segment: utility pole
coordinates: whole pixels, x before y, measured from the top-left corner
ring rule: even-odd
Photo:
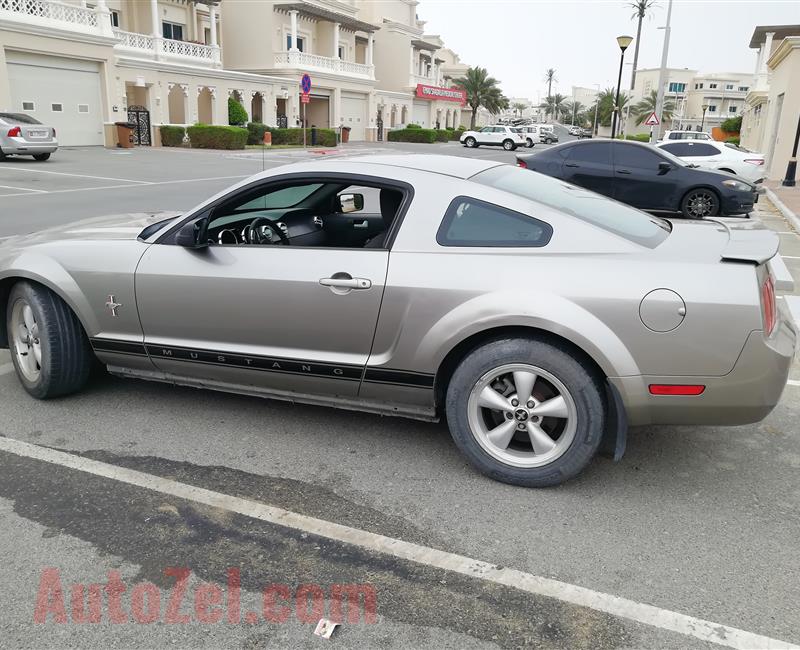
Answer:
[[[669,0],[668,7],[666,24],[664,28],[664,42],[662,52],[661,69],[660,67],[656,106],[656,115],[660,121],[663,113],[664,95],[664,86],[666,82],[666,72],[671,31],[670,26],[673,0]],[[657,130],[651,131],[650,144],[655,144],[657,137]],[[660,132],[660,124],[658,132]]]

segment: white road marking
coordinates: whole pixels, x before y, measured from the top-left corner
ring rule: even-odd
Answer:
[[[89,175],[49,171],[50,170],[33,169],[26,166],[15,166],[11,165],[0,168],[0,171],[5,170],[14,170],[35,173],[49,174],[54,175],[92,179],[117,181],[137,184],[148,182],[139,180]]]
[[[796,260],[800,259],[800,257],[796,256],[794,256],[780,255],[785,259],[789,259]]]
[[[780,235],[793,235],[797,234],[797,233],[790,231],[784,231],[780,232],[780,231],[776,233]]]
[[[787,383],[787,385],[800,387],[800,381],[796,380],[788,380]]]
[[[0,185],[0,188],[6,189],[21,190],[25,192],[36,193],[46,193],[46,191],[44,190],[33,189],[21,187],[14,186]]]
[[[13,363],[7,363],[0,365],[0,376],[12,373],[15,369]]]
[[[203,178],[183,179],[166,181],[148,182],[140,181],[137,185],[127,184],[114,185],[85,188],[78,188],[58,190],[38,191],[39,194],[53,194],[82,192],[122,188],[127,188],[145,186],[153,186],[184,183],[188,183],[208,181],[237,179],[246,178],[252,174]],[[32,196],[32,194],[26,193],[12,193],[10,194],[0,195],[0,198]]]
[[[800,646],[768,637],[608,594],[459,555],[299,514],[279,508],[202,488],[5,437],[0,437],[0,450],[187,500],[236,513],[265,522],[301,531],[397,558],[457,573],[534,594],[589,608],[622,618],[678,633],[704,641],[742,650],[754,648],[800,650]]]

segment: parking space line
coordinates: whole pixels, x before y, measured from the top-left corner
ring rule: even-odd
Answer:
[[[124,182],[136,184],[145,184],[149,181],[142,181],[138,180],[89,175],[60,172],[57,172],[46,170],[28,168],[27,166],[22,166],[4,165],[0,170],[0,171],[8,169],[34,173],[38,173],[55,175],[73,177],[94,179],[101,180],[107,180]]]
[[[796,380],[788,380],[787,383],[787,385],[800,387],[800,381]]]
[[[0,376],[2,376],[14,372],[14,368],[13,363],[6,363],[1,365],[0,366]]]
[[[60,466],[224,510],[283,527],[297,530],[399,559],[448,571],[537,595],[588,608],[632,621],[675,632],[707,642],[738,649],[760,648],[800,650],[800,646],[653,606],[513,569],[498,566],[487,562],[303,515],[262,503],[209,490],[172,480],[9,438],[0,437],[0,451]]]
[[[38,191],[39,194],[53,194],[82,192],[123,188],[127,188],[143,186],[155,186],[173,184],[199,182],[219,180],[225,180],[248,178],[251,174],[240,175],[215,177],[186,179],[181,179],[166,181],[142,182],[138,185],[125,184],[104,186],[85,188],[77,188],[58,190]],[[34,196],[28,193],[13,193],[11,194],[0,195],[0,198]]]
[[[0,185],[0,188],[7,189],[19,190],[30,193],[46,193],[46,191],[44,190],[33,189],[14,186]]]

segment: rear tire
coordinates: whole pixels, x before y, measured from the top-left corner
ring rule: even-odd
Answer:
[[[508,139],[503,141],[502,145],[504,150],[508,151],[512,151],[516,149],[516,147],[515,143],[511,140]]]
[[[457,367],[448,385],[446,396],[446,417],[455,443],[473,466],[490,478],[510,484],[529,487],[545,487],[557,485],[575,476],[587,466],[599,447],[606,422],[606,406],[600,381],[584,363],[560,346],[529,338],[503,338],[488,342],[467,355]]]
[[[2,149],[0,149],[0,162],[5,161],[7,158],[6,154],[3,153]]]
[[[681,211],[684,217],[690,219],[701,219],[707,217],[717,216],[720,211],[720,201],[718,195],[713,190],[706,188],[695,188],[687,193],[684,197],[681,203]]]
[[[27,392],[37,399],[47,399],[74,393],[83,388],[89,376],[94,356],[81,324],[74,313],[61,298],[46,288],[23,281],[18,283],[12,288],[7,305],[6,320],[10,350],[18,378]]]
[[[527,148],[531,148],[535,145],[534,144],[531,138],[527,138],[526,141],[526,146]]]
[[[51,154],[49,153],[41,153],[43,154],[39,154],[33,155],[33,158],[37,161],[46,161],[50,158]]]

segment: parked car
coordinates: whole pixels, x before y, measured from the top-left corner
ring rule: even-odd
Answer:
[[[579,126],[569,126],[568,131],[569,135],[576,136],[580,137],[583,131],[583,129]]]
[[[662,139],[664,141],[679,140],[694,140],[713,141],[712,137],[709,133],[689,130],[668,130],[664,132]]]
[[[470,130],[463,133],[460,138],[460,141],[464,146],[472,148],[484,145],[502,146],[506,151],[513,151],[519,146],[527,146],[527,138],[521,133],[516,128],[504,125],[489,125],[477,131]]]
[[[114,375],[396,416],[447,421],[455,443],[474,466],[494,479],[525,486],[552,486],[580,473],[602,445],[621,456],[627,424],[744,424],[762,420],[781,398],[795,350],[797,331],[785,304],[776,302],[775,290],[791,290],[794,284],[776,267],[777,233],[707,221],[673,224],[550,177],[484,159],[410,155],[364,157],[287,165],[255,175],[184,212],[99,217],[0,243],[0,346],[9,347],[19,381],[33,398],[48,399],[81,391],[96,358]],[[377,437],[364,427],[363,445],[378,444]]]
[[[704,169],[712,169],[727,172],[741,177],[749,182],[756,184],[764,180],[765,168],[765,159],[763,155],[751,152],[734,144],[714,141],[677,140],[659,142],[656,146],[680,158],[686,162]]]
[[[519,166],[561,179],[647,211],[680,213],[687,218],[749,214],[758,199],[758,191],[753,184],[720,172],[695,168],[666,151],[647,144],[630,141],[593,140],[568,142],[533,154],[516,156]]]
[[[558,136],[554,130],[540,129],[540,141],[545,144],[552,144],[560,142]]]
[[[44,125],[29,115],[22,113],[16,113],[0,112],[0,161],[10,155],[29,155],[38,161],[46,161],[58,148],[55,128]]]
[[[580,136],[579,134],[579,138],[592,138],[593,136],[593,129],[589,128],[582,128]]]

